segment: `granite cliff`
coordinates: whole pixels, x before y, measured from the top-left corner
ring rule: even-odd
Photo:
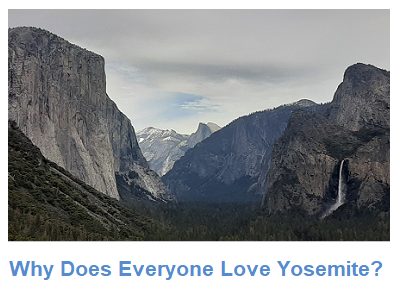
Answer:
[[[302,109],[314,111],[322,111],[327,108],[323,105],[317,105],[309,100],[300,100],[300,101],[274,109],[258,112],[239,118],[213,134],[193,148],[188,150],[183,157],[176,161],[172,169],[162,177],[163,181],[178,198],[184,200],[193,200],[216,201],[224,200],[231,201],[239,201],[249,199],[257,199],[261,201],[264,190],[265,179],[268,172],[269,160],[275,140],[283,134],[292,111],[296,109]]]
[[[127,199],[143,198],[158,201],[168,201],[174,199],[154,171],[150,170],[139,148],[134,130],[129,119],[121,112],[106,93],[106,86],[103,57],[73,44],[45,30],[30,27],[9,28],[8,47],[8,86],[9,94],[8,107],[9,119],[15,120],[23,132],[42,152],[44,156],[94,188],[110,196],[118,199],[122,196]]]
[[[56,164],[43,157],[39,148],[32,144],[30,140],[23,134],[14,121],[10,121],[8,125],[8,241],[23,240],[27,241],[34,240],[77,240],[96,241],[109,240],[143,240],[149,233],[154,234],[154,226],[157,221],[126,208],[124,204],[100,192],[89,186]]]
[[[199,123],[197,130],[189,136],[188,141],[188,147],[192,149],[195,145],[209,137],[212,134],[217,131],[221,129],[217,124],[210,122],[206,123]]]
[[[358,63],[347,68],[344,74],[343,81],[339,86],[334,96],[330,106],[326,113],[329,120],[340,125],[350,130],[358,130],[369,125],[389,128],[390,124],[390,72],[373,66],[360,63]]]
[[[346,70],[343,81],[339,86],[330,105],[324,114],[297,111],[293,113],[283,136],[276,141],[271,157],[270,170],[267,177],[266,191],[263,202],[270,212],[285,211],[303,211],[310,215],[323,215],[335,202],[338,196],[339,176],[340,165],[344,160],[342,174],[344,185],[343,195],[344,201],[343,207],[375,209],[386,213],[389,209],[390,174],[390,137],[389,122],[390,108],[389,104],[390,81],[389,72],[377,68],[370,65],[356,64]]]

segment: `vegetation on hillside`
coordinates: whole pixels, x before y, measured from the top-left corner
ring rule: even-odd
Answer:
[[[142,240],[147,233],[152,230],[154,221],[138,214],[122,205],[117,201],[97,191],[76,178],[66,171],[43,157],[39,149],[31,143],[29,139],[17,128],[15,123],[10,123],[8,132],[8,240]]]

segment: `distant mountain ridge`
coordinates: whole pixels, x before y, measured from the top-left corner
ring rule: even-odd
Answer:
[[[215,133],[192,149],[188,150],[183,157],[176,161],[172,169],[161,178],[167,186],[179,199],[188,200],[217,201],[217,200],[236,201],[248,199],[262,199],[266,177],[269,167],[269,160],[275,140],[283,134],[292,111],[299,109],[303,109],[311,111],[325,111],[327,105],[319,105],[309,100],[303,99],[294,103],[281,106],[277,108],[254,113],[237,119]]]
[[[217,124],[210,122],[206,123],[199,123],[196,132],[190,135],[184,134],[180,134],[173,130],[166,130],[149,127],[142,130],[138,131],[137,136],[139,144],[143,154],[149,163],[149,166],[161,176],[165,175],[173,166],[176,161],[185,154],[186,151],[205,139],[220,128]]]

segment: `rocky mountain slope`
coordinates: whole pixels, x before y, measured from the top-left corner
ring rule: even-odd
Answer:
[[[213,134],[208,138],[187,151],[183,157],[174,163],[174,167],[161,179],[179,199],[188,200],[221,201],[219,200],[237,201],[249,199],[262,199],[264,188],[265,179],[269,169],[268,164],[273,145],[276,139],[282,135],[285,129],[289,118],[293,110],[302,109],[313,111],[323,111],[327,108],[323,105],[317,105],[309,100],[301,100],[295,103],[279,107],[275,109],[258,112],[239,118]]]
[[[343,81],[339,86],[336,92],[329,108],[326,113],[329,120],[340,125],[350,130],[358,130],[369,125],[389,128],[390,124],[390,72],[370,65],[359,63],[351,66],[345,71]]]
[[[97,191],[54,163],[46,159],[41,153],[38,147],[34,146],[18,127],[15,122],[10,122],[8,129],[8,240],[124,240],[143,240],[147,234],[151,234],[155,221],[132,211],[123,206],[121,202]]]
[[[285,211],[303,211],[310,215],[323,215],[337,201],[338,193],[340,164],[344,161],[342,174],[344,185],[343,195],[344,203],[342,209],[349,207],[356,209],[375,209],[384,213],[389,211],[390,172],[390,133],[389,126],[390,104],[390,73],[369,65],[357,64],[346,69],[343,81],[339,86],[329,107],[324,114],[319,114],[300,111],[293,113],[283,136],[276,141],[271,157],[271,166],[267,178],[266,191],[263,202],[270,212]]]
[[[211,134],[221,129],[221,127],[214,123],[210,122],[209,122],[205,124],[200,122],[196,131],[190,135],[187,143],[189,148],[193,148],[195,145],[209,137]]]
[[[142,198],[157,201],[169,201],[174,199],[154,171],[150,170],[147,162],[140,151],[133,128],[129,120],[110,99],[106,93],[106,87],[103,57],[72,44],[48,31],[31,27],[10,28],[8,46],[9,100],[8,105],[9,119],[15,120],[21,129],[42,152],[45,157],[54,162],[96,189],[110,196],[119,199],[121,195],[126,199]]]
[[[137,136],[140,147],[144,156],[148,161],[151,169],[157,172],[161,176],[167,173],[178,159],[184,155],[187,150],[194,147],[198,143],[209,137],[213,133],[221,128],[216,124],[210,122],[206,124],[200,122],[196,132],[190,135],[180,134],[172,130],[164,130],[151,127],[138,131]]]

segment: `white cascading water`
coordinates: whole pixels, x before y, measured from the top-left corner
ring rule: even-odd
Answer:
[[[343,171],[342,173],[344,161],[343,159],[340,164],[339,175],[338,194],[336,200],[336,201],[329,209],[321,218],[322,219],[327,216],[329,215],[343,204],[344,204],[345,198],[345,193],[344,189],[345,185],[343,177]]]

